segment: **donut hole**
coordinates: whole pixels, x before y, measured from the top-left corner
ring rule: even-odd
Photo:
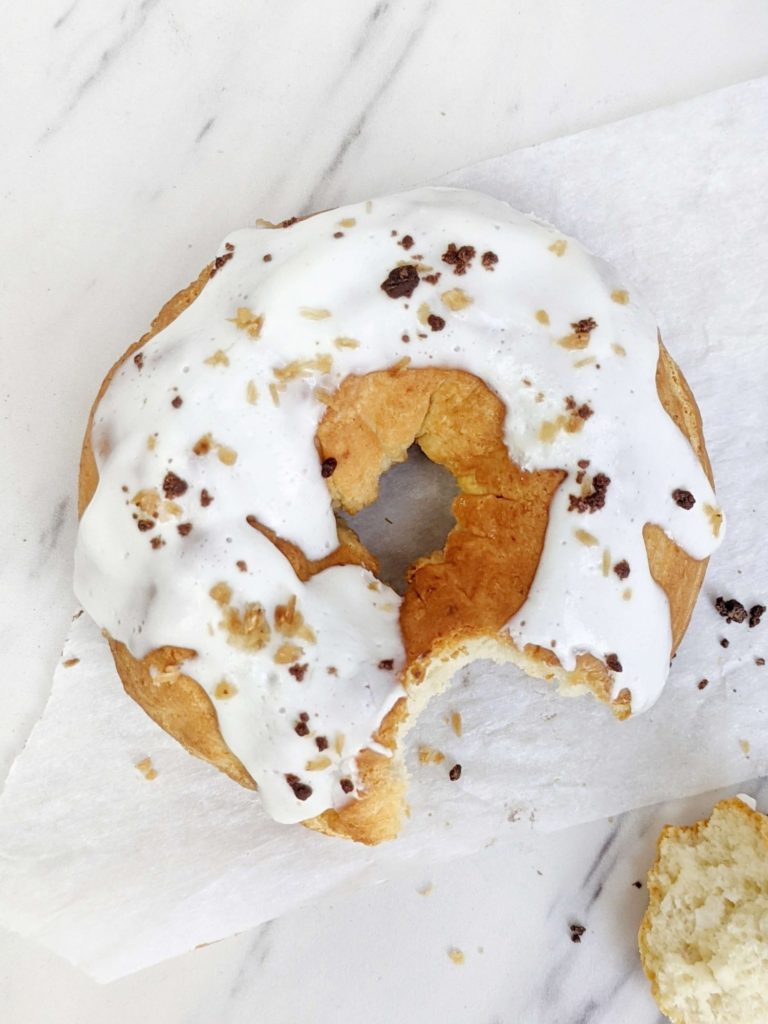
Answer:
[[[419,559],[443,550],[449,534],[456,524],[451,506],[454,499],[460,492],[454,476],[445,468],[430,460],[415,442],[407,450],[407,459],[390,467],[380,476],[378,499],[354,515],[341,511],[340,516],[379,562],[378,577],[402,596],[408,586],[407,569]]]

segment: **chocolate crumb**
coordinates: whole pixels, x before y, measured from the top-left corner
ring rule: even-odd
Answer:
[[[306,722],[299,720],[294,726],[294,731],[298,736],[303,737],[307,736],[309,733],[309,728]]]
[[[410,265],[393,268],[380,286],[390,298],[395,299],[402,297],[410,298],[421,281],[415,266]]]
[[[642,882],[638,880],[633,883],[634,888],[641,889],[642,887]]]
[[[459,764],[454,764],[449,772],[449,779],[452,781],[457,781],[461,776],[462,770],[462,766]]]
[[[382,670],[391,671],[394,665],[394,659],[383,659],[379,661],[379,662],[377,667]]]
[[[285,775],[286,781],[293,791],[294,794],[299,801],[304,801],[312,795],[313,790],[308,784],[301,782],[298,776],[289,773]]]
[[[183,403],[183,400],[181,396],[177,395],[172,399],[171,404],[176,409],[180,408]]]
[[[354,790],[354,785],[352,781],[348,778],[342,778],[340,781],[340,786],[343,792],[349,794]]]
[[[262,258],[265,263],[272,261],[272,257],[273,258],[271,254],[267,253]]]
[[[464,245],[457,247],[455,243],[450,243],[446,251],[442,256],[443,262],[453,266],[455,274],[460,276],[464,275],[471,265],[471,261],[476,256],[476,251],[474,247],[470,245]]]
[[[289,674],[295,678],[298,682],[302,682],[308,669],[308,664],[304,663],[305,664],[291,664],[288,669]]]
[[[210,274],[211,279],[229,260],[233,259],[234,251],[234,246],[227,245],[225,253],[217,256],[213,262],[213,267]]]
[[[404,333],[401,337],[401,341],[405,343],[409,343],[410,339],[408,334]]]
[[[706,688],[709,682],[708,679],[704,678],[699,681],[697,685],[699,690],[702,690]]]
[[[498,256],[492,251],[486,251],[481,258],[482,265],[486,270],[493,271],[495,266],[498,262]]]
[[[338,669],[334,666],[327,666],[326,670],[328,674],[334,676],[338,676]]]
[[[321,466],[321,474],[323,478],[328,478],[332,476],[337,466],[337,460],[333,457],[329,457],[324,459]]]
[[[242,572],[247,572],[247,563],[243,560],[238,560],[236,563],[238,570]]]
[[[576,415],[581,419],[585,421],[593,415],[594,411],[589,405],[588,403],[583,403],[576,411]]]
[[[140,370],[143,368],[143,364],[144,358],[143,352],[139,351],[134,355],[133,360],[137,368]]]
[[[755,660],[755,664],[760,667],[764,666],[766,663],[766,661],[764,657],[757,657],[753,660]]]
[[[344,237],[344,233],[341,231],[337,231],[333,233],[333,237],[336,239]]]
[[[756,604],[749,609],[749,614],[748,625],[751,629],[759,624],[762,616],[766,612],[766,607],[762,605]]]
[[[150,540],[151,547],[156,550],[160,548],[166,544],[165,540],[160,536],[153,536]]]
[[[615,653],[610,653],[605,656],[605,664],[612,672],[622,672],[623,670],[621,663],[618,657]]]
[[[441,277],[441,272],[437,272],[426,275],[423,279],[424,281],[432,285],[436,285],[439,281]]]
[[[672,498],[679,507],[689,511],[695,503],[695,498],[689,491],[682,489],[677,489],[672,492]]]
[[[590,465],[590,459],[582,459],[577,462],[578,468],[586,470]]]
[[[305,723],[309,721],[309,714],[306,712],[301,712],[299,715],[299,720]]]
[[[141,519],[137,521],[137,524],[139,531],[144,532],[153,529],[155,525],[154,521],[145,519]]]
[[[327,749],[329,744],[327,738],[321,735],[315,737],[315,743],[319,751],[323,751]]]
[[[572,942],[577,943],[581,943],[582,937],[586,933],[586,928],[579,924],[572,924],[569,926],[570,930],[570,937]]]
[[[229,252],[234,252],[235,248],[234,244],[232,243],[227,242],[226,244],[225,242],[225,250]]]
[[[410,250],[415,243],[413,238],[410,234],[406,234],[397,244],[401,246],[406,250]]]
[[[613,570],[620,580],[625,580],[630,574],[630,566],[626,560],[622,560],[614,565]]]
[[[206,507],[212,503],[214,499],[210,494],[207,489],[203,488],[200,495],[200,502],[201,506]]]
[[[297,222],[299,218],[297,216],[293,216],[284,220],[280,222],[279,226],[282,228],[287,228],[291,226]]]
[[[433,332],[440,331],[445,327],[445,320],[441,317],[435,314],[430,314],[427,319],[427,322]]]
[[[605,504],[607,490],[611,482],[610,478],[602,473],[597,473],[592,480],[592,491],[586,495],[569,495],[569,504],[568,511],[576,511],[580,513],[593,513],[603,508]]]
[[[588,334],[598,326],[597,322],[591,316],[572,323],[571,326],[573,330],[576,334]]]
[[[178,533],[182,536],[188,536],[192,529],[192,523],[188,522],[177,525],[177,529]]]
[[[728,623],[733,622],[742,623],[747,617],[747,612],[743,605],[738,601],[734,599],[724,600],[723,596],[718,596],[715,601],[715,609]]]
[[[179,477],[171,471],[168,471],[163,480],[162,487],[166,498],[169,499],[183,495],[188,490],[188,483]]]
[[[728,648],[729,644],[729,640],[726,638],[721,638],[720,642],[720,646],[724,648]]]

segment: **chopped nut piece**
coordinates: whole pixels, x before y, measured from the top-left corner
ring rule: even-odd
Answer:
[[[357,339],[341,336],[334,339],[334,345],[339,349],[354,349],[359,347],[360,343]]]
[[[79,663],[80,659],[76,657],[72,657],[74,658],[69,658],[62,662],[63,666],[67,668],[75,666]]]
[[[410,357],[403,357],[391,366],[388,371],[391,375],[396,376],[400,374],[410,363],[411,361]]]
[[[543,325],[550,325],[550,319],[548,314],[546,310],[540,309],[535,312],[535,317],[538,322]]]
[[[246,400],[249,404],[256,405],[258,401],[258,391],[255,383],[251,378],[246,385]]]
[[[344,748],[345,740],[345,734],[340,732],[336,734],[334,741],[334,749],[336,753],[340,756],[342,756]]]
[[[151,757],[146,757],[135,764],[136,769],[144,776],[147,781],[152,781],[157,777],[158,773],[153,766]]]
[[[617,343],[612,343],[611,347],[615,354],[621,357],[626,357],[626,352],[625,348],[621,345]]]
[[[207,433],[198,440],[193,447],[193,451],[195,455],[202,456],[207,455],[211,449],[213,441],[211,433]]]
[[[229,358],[223,350],[217,349],[211,356],[207,357],[204,361],[205,364],[214,366],[218,365],[229,366]]]
[[[160,507],[160,497],[158,491],[153,488],[151,489],[143,489],[136,493],[131,500],[131,504],[135,505],[138,509],[146,515],[155,518],[158,516]]]
[[[723,521],[723,514],[721,510],[706,503],[703,507],[705,513],[709,519],[712,532],[715,537],[718,537],[720,533]]]
[[[313,372],[327,373],[331,371],[333,359],[330,354],[324,353],[309,359],[292,361],[283,367],[273,367],[273,374],[282,383],[295,379],[310,376]]]
[[[232,590],[230,586],[224,582],[221,582],[216,584],[210,589],[209,594],[219,605],[227,605],[231,602],[232,596]]]
[[[631,599],[632,595],[632,588],[626,588],[622,593],[623,600],[627,601]]]
[[[273,402],[276,407],[280,405],[279,395],[279,391],[278,386],[274,383],[269,383],[269,389]]]
[[[567,241],[561,239],[556,241],[548,247],[549,251],[553,252],[556,256],[561,257],[563,256],[567,248]]]
[[[237,328],[245,331],[251,338],[256,339],[260,336],[264,321],[263,315],[257,315],[247,307],[238,307],[235,318],[229,318],[229,322],[234,323]]]
[[[155,449],[157,441],[157,434],[149,435],[146,442],[147,449],[151,451]]]
[[[455,288],[444,292],[441,296],[443,303],[451,310],[455,312],[462,310],[472,304],[473,300],[461,289]]]
[[[332,316],[332,313],[328,310],[323,308],[301,307],[300,310],[300,315],[305,318],[313,320],[319,320],[326,319]]]
[[[221,462],[227,465],[234,465],[237,459],[237,452],[228,446],[220,445],[218,447],[218,457]]]
[[[421,746],[418,751],[418,759],[421,764],[427,764],[431,763],[438,764],[442,763],[445,759],[444,753],[429,747]]]
[[[273,659],[277,664],[287,664],[298,661],[299,658],[304,652],[302,648],[294,644],[286,642],[280,645],[275,652]]]
[[[338,222],[341,227],[348,228],[353,228],[356,224],[356,218],[344,218]]]
[[[621,289],[617,289],[611,292],[611,299],[618,304],[626,305],[629,301],[629,293],[625,290]]]
[[[603,576],[607,578],[609,576],[611,565],[610,567],[611,558],[610,551],[608,548],[604,548],[602,555],[602,572]]]
[[[590,337],[589,333],[574,333],[565,336],[558,341],[558,345],[566,349],[573,350],[584,349],[589,345]]]
[[[597,546],[599,543],[598,539],[590,533],[582,529],[576,529],[573,534],[580,542],[586,546]]]
[[[450,713],[450,725],[455,735],[460,738],[462,735],[463,727],[461,714],[457,710]]]
[[[331,761],[329,757],[325,756],[321,756],[307,761],[305,765],[305,770],[310,771],[316,771],[323,770],[331,765]]]
[[[461,965],[465,963],[465,955],[459,948],[451,947],[447,952],[448,956],[454,964]]]
[[[238,609],[231,607],[226,607],[224,618],[222,623],[228,634],[227,641],[231,646],[247,651],[254,651],[262,649],[268,643],[271,631],[262,606],[257,603],[246,603],[241,613]]]
[[[236,695],[237,691],[237,687],[232,683],[222,679],[217,685],[214,691],[214,695],[217,699],[224,700],[229,699]]]

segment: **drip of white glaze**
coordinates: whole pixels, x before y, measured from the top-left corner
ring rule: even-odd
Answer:
[[[423,189],[321,214],[281,229],[246,229],[230,235],[221,251],[228,257],[191,306],[142,348],[139,367],[130,359],[118,370],[97,409],[92,430],[100,484],[81,522],[76,559],[76,591],[88,613],[139,658],[166,644],[197,651],[185,667],[214,701],[224,739],[258,783],[266,810],[279,821],[299,821],[348,802],[358,756],[403,691],[396,677],[405,660],[398,624],[399,596],[359,567],[330,568],[302,584],[283,555],[245,519],[251,517],[318,559],[338,546],[335,521],[313,438],[325,408],[315,389],[334,390],[348,374],[365,374],[410,358],[410,367],[460,368],[481,378],[506,404],[504,437],[511,458],[527,469],[559,468],[569,474],[553,498],[544,549],[528,599],[507,627],[515,642],[552,648],[567,669],[580,652],[617,657],[613,691],[629,688],[635,713],[653,704],[666,678],[672,638],[666,597],[650,575],[642,534],[644,523],[656,523],[695,559],[708,556],[718,544],[719,512],[713,491],[690,445],[661,406],[654,381],[659,352],[655,321],[610,267],[559,232],[481,194],[450,189]],[[241,651],[226,628],[227,608],[243,613],[248,604],[263,608],[270,638],[260,650]],[[275,609],[294,597],[314,640],[283,636],[275,629]],[[188,485],[151,517],[131,503],[138,492],[154,489],[161,498],[169,470]],[[418,265],[419,282],[411,297],[390,298],[379,286],[399,263]],[[610,479],[603,507],[581,511],[568,508],[599,472]],[[465,273],[441,259],[451,243],[476,249]],[[696,504],[685,510],[671,496],[677,489],[691,492]],[[232,590],[225,608],[210,593],[222,582]],[[575,424],[569,399],[590,411]],[[446,321],[437,331],[424,322],[429,312]],[[631,573],[622,580],[612,567],[625,560]],[[583,481],[576,483],[580,460],[590,460]]]

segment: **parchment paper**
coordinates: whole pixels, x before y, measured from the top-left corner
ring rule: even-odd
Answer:
[[[430,705],[408,738],[412,814],[400,839],[373,850],[268,821],[257,797],[186,754],[124,695],[98,629],[83,615],[72,623],[46,711],[12,769],[0,802],[0,923],[39,940],[100,980],[108,980],[263,922],[333,889],[354,887],[390,876],[404,865],[462,856],[505,836],[523,843],[530,828],[556,829],[665,799],[698,793],[762,774],[768,765],[768,670],[754,661],[768,654],[768,626],[727,625],[712,608],[715,595],[734,596],[749,606],[768,596],[768,544],[765,514],[768,476],[768,79],[762,79],[629,120],[506,156],[450,175],[444,182],[483,189],[553,222],[617,265],[631,288],[641,291],[656,311],[666,343],[689,377],[701,408],[721,499],[728,513],[728,538],[713,562],[689,631],[656,708],[623,724],[590,698],[566,700],[511,668],[478,663],[460,673],[448,691]],[[413,491],[410,466],[390,488],[383,518],[368,527],[395,556],[411,527],[397,500]],[[443,764],[421,764],[416,753],[423,744],[445,753]],[[150,756],[158,777],[148,782],[134,765]],[[463,733],[459,738],[446,721],[453,710],[462,715]],[[447,769],[457,761],[464,767],[460,781],[451,784]]]

